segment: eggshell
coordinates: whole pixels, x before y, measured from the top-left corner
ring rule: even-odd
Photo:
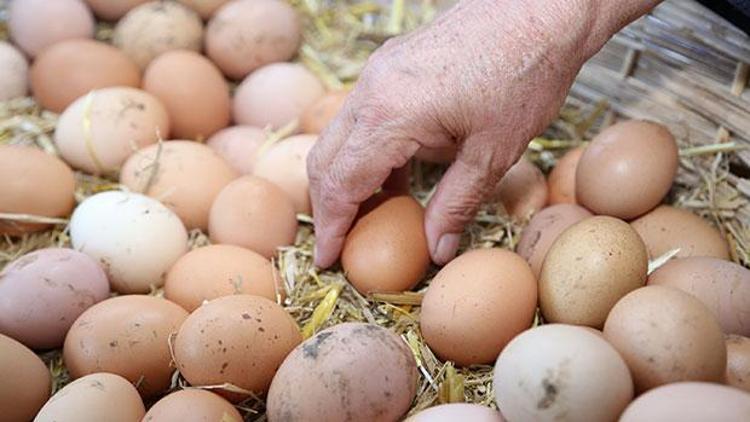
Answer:
[[[54,156],[32,147],[4,145],[0,145],[0,209],[0,213],[26,214],[44,217],[66,217],[73,208],[75,201],[74,197],[75,181],[73,173],[66,164]],[[16,236],[45,229],[48,225],[24,223],[10,220],[0,220],[0,235]]]
[[[73,378],[77,378],[97,372],[107,372],[117,374],[136,384],[139,391],[144,397],[151,397],[169,388],[173,369],[170,365],[171,358],[168,337],[176,332],[188,314],[183,308],[165,299],[144,295],[125,295],[111,298],[97,304],[85,311],[75,322],[68,333],[63,349],[65,365]]]
[[[550,204],[577,204],[575,192],[576,187],[575,178],[578,163],[585,150],[585,146],[581,146],[569,151],[558,160],[555,166],[551,171],[547,180],[549,189],[549,200]]]
[[[272,383],[267,400],[268,420],[310,420],[334,422],[351,420],[374,421],[397,421],[408,411],[416,394],[417,378],[417,367],[413,356],[406,344],[392,332],[375,324],[343,323],[322,331],[300,345],[285,359]]]
[[[744,421],[750,417],[750,394],[725,386],[700,382],[682,382],[663,386],[653,390],[641,396],[629,405],[621,417],[620,422],[674,421],[689,422],[720,421]]]
[[[0,334],[0,379],[4,380],[0,384],[0,408],[2,412],[3,422],[26,422],[31,421],[50,396],[51,378],[50,373],[43,361],[29,349],[19,342],[9,337]]]
[[[95,90],[73,102],[61,115],[55,130],[54,138],[57,148],[61,155],[71,166],[92,174],[110,174],[118,171],[125,160],[138,149],[157,142],[160,137],[164,138],[169,136],[170,127],[166,109],[158,99],[150,94],[135,88],[123,87],[114,87]]]
[[[582,327],[552,323],[529,330],[512,340],[498,358],[494,371],[494,384],[496,400],[505,417],[512,421],[614,421],[633,398],[633,386],[628,367],[615,349],[600,336]]]
[[[603,330],[605,338],[620,352],[630,368],[637,392],[642,392],[665,384],[682,381],[705,381],[720,382],[724,377],[726,366],[726,348],[720,326],[708,308],[692,296],[677,289],[661,286],[647,286],[634,291],[622,298],[614,307],[608,317]]]
[[[262,149],[258,151],[253,173],[259,177],[265,178],[280,187],[290,197],[297,213],[312,215],[312,208],[309,193],[309,180],[307,172],[307,156],[317,140],[317,135],[298,135],[279,141],[266,150]]]
[[[537,295],[536,281],[528,265],[521,257],[510,251],[495,248],[472,250],[461,255],[445,266],[432,281],[423,299],[420,320],[421,331],[431,350],[444,360],[450,360],[461,366],[492,363],[511,339],[531,326],[536,311]],[[502,321],[502,324],[486,323],[489,321]]]
[[[221,68],[225,75],[233,79],[241,79],[260,67],[270,63],[287,61],[294,56],[301,42],[301,22],[295,10],[285,2],[274,0],[237,0],[228,3],[217,10],[207,26],[205,47],[208,56]],[[295,93],[294,88],[290,88],[289,93]]]
[[[269,259],[275,255],[278,247],[290,245],[294,243],[298,225],[293,204],[284,192],[274,184],[264,179],[253,176],[243,176],[230,183],[217,196],[211,208],[209,218],[209,233],[212,242],[240,246],[250,249]]]
[[[750,338],[732,334],[726,336],[727,358],[726,383],[731,386],[750,392]]]
[[[613,306],[626,294],[646,284],[648,268],[648,257],[645,246],[636,232],[627,223],[612,217],[598,216],[586,219],[564,230],[550,247],[543,264],[539,281],[539,303],[541,312],[547,322],[556,322],[601,328]]]
[[[719,231],[705,220],[689,211],[664,205],[657,208],[631,223],[632,226],[644,240],[651,258],[655,259],[674,249],[680,249],[676,257],[705,256],[729,260],[729,248],[728,244]]]
[[[188,229],[198,228],[205,231],[208,227],[209,210],[215,198],[222,189],[238,176],[237,172],[222,158],[207,146],[193,141],[172,141],[156,145],[152,145],[138,151],[127,160],[122,169],[119,182],[131,190],[143,193],[159,200],[177,214]],[[158,167],[153,166],[158,161]]]
[[[268,389],[274,375],[284,359],[303,339],[296,322],[282,307],[263,297],[248,295],[234,295],[217,298],[195,310],[182,325],[174,342],[174,358],[181,373],[192,386],[213,385],[228,383],[259,394],[264,394]],[[246,398],[238,394],[228,394],[230,400]]]
[[[129,381],[117,375],[108,373],[96,373],[84,377],[72,382],[56,393],[44,406],[33,421],[38,422],[139,422],[145,413],[144,405],[137,391]]]
[[[301,117],[305,110],[326,93],[323,86],[316,76],[300,64],[288,63],[273,63],[260,68],[247,77],[239,86],[235,94],[233,106],[234,120],[241,124],[263,127],[269,126],[274,129],[278,129]],[[278,2],[275,0],[263,0],[267,1]]]
[[[335,91],[327,93],[321,97],[305,110],[301,118],[301,126],[304,133],[313,134],[320,134],[338,114],[342,107],[347,97],[348,93],[343,91]]]
[[[113,44],[124,51],[131,59],[143,69],[156,57],[168,51],[183,49],[200,52],[203,40],[203,23],[199,16],[192,10],[176,2],[158,1],[153,1],[136,7],[128,12],[116,25],[113,35]]]
[[[543,208],[547,204],[548,194],[547,183],[543,174],[540,169],[526,159],[522,159],[512,166],[508,171],[497,186],[491,197],[501,202],[509,215],[520,219],[527,218],[532,214]]]
[[[5,101],[16,98],[26,96],[28,91],[28,64],[24,55],[12,45],[4,41],[0,41],[0,101]]]
[[[499,412],[486,406],[476,404],[464,403],[449,403],[428,408],[406,419],[406,422],[450,422],[461,421],[484,422],[505,422],[505,420]]]
[[[114,191],[94,195],[85,200],[76,209],[70,221],[70,235],[73,247],[97,260],[102,266],[107,274],[113,289],[121,293],[147,293],[153,288],[163,285],[165,275],[173,263],[187,252],[187,231],[177,216],[169,209],[154,199],[139,194]]]
[[[177,0],[181,3],[187,6],[196,12],[204,19],[208,19],[212,17],[217,10],[230,0]]]
[[[91,12],[81,0],[19,0],[10,2],[8,6],[8,27],[11,39],[30,57],[35,57],[46,48],[62,41],[80,38],[92,38],[94,34],[94,20]]]
[[[228,87],[218,68],[206,58],[195,52],[183,50],[165,52],[151,62],[144,75],[143,88],[157,97],[165,104],[171,120],[173,137],[183,139],[205,139],[228,125],[230,120],[231,104]]]
[[[412,289],[422,278],[431,262],[424,227],[424,209],[412,196],[397,196],[386,200],[356,222],[346,237],[341,256],[341,262],[348,279],[357,290],[364,294],[375,292],[399,292]]]
[[[49,248],[40,250],[27,254],[12,262],[0,273],[0,333],[8,335],[35,349],[48,349],[60,347],[69,328],[80,314],[94,304],[109,297],[109,283],[103,270],[93,259],[86,255],[70,249]]]
[[[593,215],[587,210],[574,204],[558,204],[543,209],[532,217],[529,223],[523,230],[516,248],[518,254],[527,260],[534,274],[538,278],[541,272],[542,264],[552,244],[565,229]]]
[[[206,144],[224,158],[235,170],[244,175],[253,173],[256,159],[256,155],[259,150],[267,139],[267,133],[261,129],[251,126],[234,126],[220,130],[209,138]]]
[[[160,400],[150,408],[144,417],[142,422],[194,421],[242,422],[243,418],[233,405],[216,394],[209,391],[197,389],[185,389],[170,394]]]
[[[149,0],[85,0],[96,15],[98,17],[104,20],[115,21],[124,16],[127,12],[141,4],[151,1]]]

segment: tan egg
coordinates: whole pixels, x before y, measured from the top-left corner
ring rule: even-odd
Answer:
[[[200,52],[202,47],[203,37],[203,23],[199,16],[192,10],[178,3],[163,1],[153,1],[136,7],[128,12],[116,25],[113,35],[113,44],[124,51],[131,59],[143,69],[156,57],[168,51],[184,49]]]
[[[503,205],[509,215],[520,219],[527,218],[545,206],[548,198],[548,192],[547,183],[544,175],[539,168],[527,160],[522,158],[512,167],[508,171],[496,187],[492,195],[493,199],[499,200]]]
[[[648,286],[636,290],[627,295],[616,304],[608,316],[603,330],[605,338],[620,352],[631,370],[637,392],[642,392],[665,384],[682,381],[698,381],[721,382],[725,374],[727,357],[723,333],[712,312],[696,298],[677,289],[661,286]]]
[[[420,325],[425,341],[441,359],[454,361],[457,365],[487,364],[493,362],[511,339],[531,326],[536,311],[537,295],[536,281],[528,265],[521,257],[510,251],[495,248],[491,249],[478,249],[464,253],[444,267],[432,281],[422,302]],[[502,321],[502,324],[486,323],[489,321]]]
[[[192,9],[199,14],[202,18],[207,20],[213,16],[215,12],[221,8],[225,4],[231,0],[177,0],[181,3],[187,6]]]
[[[338,114],[342,107],[347,97],[348,93],[344,91],[335,91],[327,93],[321,97],[305,110],[301,118],[301,125],[303,133],[314,134],[320,134]]]
[[[138,89],[126,87],[115,87],[96,90],[78,99],[64,110],[55,129],[54,140],[60,154],[71,166],[92,174],[111,174],[117,172],[126,159],[138,149],[156,143],[159,138],[168,138],[170,129],[167,111],[160,101],[152,95]]]
[[[119,19],[132,9],[151,0],[85,0],[96,15],[98,17],[104,20],[111,21],[115,21]]]
[[[166,52],[151,62],[144,75],[143,88],[157,97],[165,104],[171,120],[173,137],[183,139],[206,139],[230,123],[231,101],[227,84],[217,67],[203,56],[195,52],[183,50]]]
[[[516,247],[517,253],[527,260],[536,278],[540,276],[543,261],[553,243],[563,231],[574,224],[592,216],[588,210],[574,204],[557,204],[545,208],[533,216],[522,232],[519,242]]]
[[[208,147],[194,141],[170,141],[141,149],[129,158],[123,166],[120,176],[120,182],[134,192],[142,192],[151,197],[158,199],[177,214],[188,229],[198,228],[204,231],[208,229],[209,211],[214,200],[221,190],[239,175],[226,161]],[[158,166],[153,166],[158,161]]]
[[[575,193],[576,186],[575,183],[575,177],[578,163],[585,150],[585,146],[580,146],[568,152],[558,160],[555,166],[551,171],[548,178],[549,194],[549,200],[550,204],[577,204]]]
[[[75,181],[72,170],[61,160],[36,148],[22,146],[0,145],[0,213],[26,214],[44,217],[67,217],[75,203],[74,195]],[[0,235],[4,234],[16,236],[45,229],[48,225],[24,223],[16,221],[0,219]]]
[[[309,181],[306,164],[308,155],[317,140],[317,135],[300,135],[290,137],[276,143],[267,149],[258,151],[254,169],[254,175],[267,179],[281,188],[290,197],[297,213],[312,215],[312,208],[309,193]]]
[[[28,64],[23,54],[12,45],[4,41],[0,41],[0,101],[5,101],[16,98],[26,96],[28,92]]]
[[[261,129],[251,126],[233,126],[221,130],[209,138],[206,144],[213,149],[221,156],[238,172],[244,175],[253,173],[256,159],[256,155],[258,151],[267,139],[267,133]]]
[[[139,87],[141,82],[140,70],[125,54],[115,47],[94,40],[77,39],[61,42],[43,51],[36,59],[31,67],[30,76],[31,90],[36,100],[41,106],[54,112],[60,113],[77,99],[95,89],[117,86]]]
[[[680,249],[676,257],[705,256],[729,260],[729,246],[719,230],[700,217],[686,210],[664,205],[663,204],[630,224],[642,238],[647,247],[650,257],[655,259],[675,249]]]
[[[35,57],[46,48],[62,41],[81,38],[92,38],[94,34],[94,20],[91,12],[81,0],[21,0],[9,2],[8,10],[8,27],[11,39],[30,57]]]
[[[430,257],[424,227],[424,209],[412,196],[396,196],[386,200],[356,222],[346,237],[341,256],[341,263],[348,279],[358,291],[364,294],[375,292],[399,292],[413,289],[425,274],[430,262]]]
[[[191,251],[176,262],[167,275],[165,286],[165,297],[191,312],[198,308],[202,303],[219,297],[237,294],[249,294],[264,297],[275,302],[278,298],[283,299],[285,295],[279,274],[268,259],[250,250],[230,245],[211,245]]]
[[[282,420],[342,422],[354,420],[365,421],[398,421],[408,411],[416,394],[418,375],[414,357],[404,341],[388,329],[373,324],[351,323],[342,323],[320,332],[297,347],[284,361],[272,383],[267,400],[268,420],[273,421]]]
[[[243,418],[234,406],[229,402],[213,392],[199,389],[188,388],[171,393],[154,404],[145,415],[142,422],[196,421],[235,422],[242,422]]]
[[[6,422],[27,422],[33,419],[34,417],[50,396],[51,384],[50,372],[42,360],[29,349],[19,342],[9,337],[0,334],[0,378],[5,381],[0,383],[0,409],[2,409],[2,420]]]
[[[169,388],[173,369],[170,364],[169,336],[176,332],[188,314],[183,308],[165,299],[146,295],[124,295],[108,299],[93,306],[79,316],[68,333],[63,349],[65,365],[73,379],[99,372],[110,372],[121,376],[136,384],[140,393],[145,397],[151,397]]]
[[[215,12],[207,27],[205,48],[208,55],[229,78],[240,80],[260,67],[270,63],[287,61],[295,55],[301,42],[302,25],[296,11],[287,3],[275,0],[236,0],[228,3]],[[289,93],[295,93],[294,88],[290,88]],[[189,0],[195,4],[196,0]]]
[[[303,339],[295,320],[280,306],[265,298],[249,295],[233,295],[214,299],[193,312],[181,327],[174,343],[174,357],[181,374],[192,386],[217,385],[229,383],[261,395],[267,391],[276,372],[284,359]],[[231,400],[239,400],[247,397],[240,394],[228,394],[225,390],[223,394]]]
[[[243,176],[226,186],[216,198],[210,210],[209,223],[209,232],[211,240],[215,243],[236,245],[250,249],[269,259],[276,255],[277,247],[293,245],[298,225],[293,204],[284,192],[272,183],[254,176]]]
[[[460,421],[485,422],[506,422],[500,412],[489,407],[477,404],[463,403],[449,403],[431,407],[420,412],[406,419],[406,422],[451,422]]]
[[[726,383],[731,386],[750,392],[750,338],[732,334],[726,336],[727,358]]]
[[[539,280],[539,305],[546,322],[556,322],[602,328],[610,311],[622,297],[646,284],[648,267],[648,257],[645,246],[636,232],[627,223],[612,217],[599,216],[586,219],[564,230],[550,247],[543,264]]]
[[[273,63],[265,66],[252,73],[240,84],[235,94],[233,108],[234,119],[237,123],[261,127],[270,126],[274,129],[278,129],[302,117],[303,112],[322,96],[325,92],[322,84],[314,75],[301,64],[291,63]]]

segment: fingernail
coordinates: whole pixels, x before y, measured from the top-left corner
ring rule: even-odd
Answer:
[[[453,233],[449,233],[441,236],[438,242],[434,258],[437,265],[443,265],[447,263],[455,257],[459,244],[460,238],[460,234]]]

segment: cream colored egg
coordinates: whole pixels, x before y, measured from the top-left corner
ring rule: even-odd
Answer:
[[[312,215],[312,208],[309,195],[309,182],[306,164],[308,154],[317,140],[317,135],[299,135],[282,140],[266,150],[259,150],[254,169],[255,175],[269,180],[285,191],[294,204],[295,212]]]
[[[79,38],[92,38],[94,34],[94,21],[92,13],[81,0],[15,0],[10,3],[8,10],[8,26],[11,38],[29,57],[34,57],[46,48],[61,41]]]
[[[252,174],[255,166],[256,154],[267,138],[266,132],[261,129],[251,126],[234,126],[221,130],[209,138],[206,144],[213,149],[221,156],[237,171],[242,174]]]
[[[25,57],[12,45],[6,42],[0,41],[0,101],[6,101],[14,98],[26,96],[28,92],[28,71],[29,67]]]

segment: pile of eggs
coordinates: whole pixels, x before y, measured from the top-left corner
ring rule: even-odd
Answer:
[[[0,102],[31,94],[42,108],[60,114],[53,137],[59,157],[31,147],[0,144],[0,213],[36,218],[0,219],[0,235],[13,239],[50,228],[41,218],[69,218],[70,248],[40,249],[17,258],[0,271],[0,419],[10,421],[102,421],[243,420],[235,405],[249,398],[265,398],[268,420],[401,420],[416,398],[420,371],[410,347],[394,332],[370,323],[340,323],[305,339],[288,310],[287,288],[273,262],[279,249],[296,243],[299,214],[312,215],[305,161],[319,134],[344,103],[347,92],[327,91],[317,77],[293,59],[301,43],[301,21],[292,7],[280,0],[55,0],[13,0],[7,14],[12,43],[0,42]],[[673,183],[679,163],[676,141],[664,126],[644,121],[622,121],[602,131],[591,143],[568,152],[548,176],[522,158],[493,190],[492,199],[517,221],[528,221],[514,252],[500,248],[470,249],[442,268],[425,288],[418,323],[423,339],[437,357],[461,367],[494,364],[495,409],[474,404],[442,404],[411,415],[410,421],[653,420],[749,420],[750,408],[750,270],[730,261],[730,247],[720,231],[694,213],[662,204]],[[342,251],[341,265],[353,288],[364,294],[412,291],[424,281],[430,263],[421,204],[405,192],[384,190],[364,203]],[[51,397],[50,373],[36,353],[59,349],[72,381]],[[76,172],[118,180],[123,188],[76,199]],[[112,44],[94,41],[95,18],[114,23]],[[212,245],[190,248],[192,230],[207,233]],[[443,161],[452,151],[420,151],[420,158]],[[654,271],[648,264],[663,256],[674,257]],[[175,368],[186,386],[173,390]],[[233,95],[226,80],[239,83]]]

